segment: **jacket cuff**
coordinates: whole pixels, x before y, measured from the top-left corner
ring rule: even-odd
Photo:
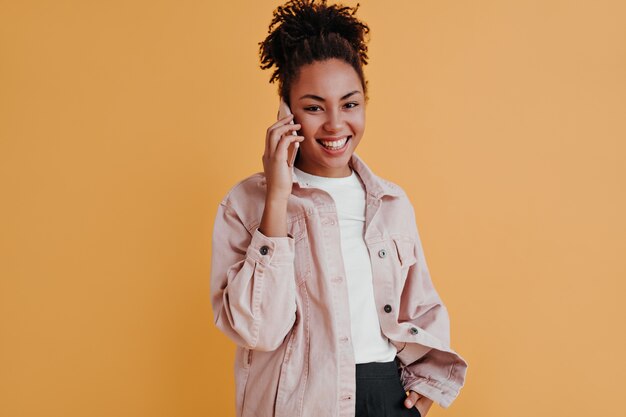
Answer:
[[[459,391],[447,385],[444,385],[436,381],[422,377],[417,377],[414,381],[404,386],[406,391],[414,391],[428,398],[437,403],[444,408],[448,408],[459,394]]]
[[[451,370],[447,371],[448,377],[440,379],[429,375],[429,365],[421,364],[415,364],[411,366],[401,367],[401,380],[405,391],[414,391],[436,402],[443,408],[448,408],[458,396],[460,391],[464,384],[467,367],[467,363],[459,356],[460,362],[451,363]],[[424,375],[419,371],[425,371]]]
[[[285,237],[269,237],[265,235],[257,228],[253,232],[251,242],[245,255],[255,261],[266,266],[271,264],[278,265],[293,264],[295,257],[295,242],[294,237],[290,234]]]

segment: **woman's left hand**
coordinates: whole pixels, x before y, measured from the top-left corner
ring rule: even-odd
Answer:
[[[418,410],[422,417],[426,416],[426,415],[434,401],[422,395],[421,395],[414,391],[410,391],[407,397],[404,402],[404,405],[408,408],[412,408],[414,405]]]

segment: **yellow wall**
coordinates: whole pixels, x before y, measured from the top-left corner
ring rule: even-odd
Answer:
[[[257,44],[266,34],[276,0],[238,2],[178,1],[2,1],[0,19],[0,415],[8,417],[234,416],[232,364],[234,345],[213,326],[209,300],[210,237],[218,201],[236,181],[260,169],[265,129],[275,118],[276,87],[267,83],[269,72],[258,69]],[[428,416],[622,416],[626,377],[625,301],[626,255],[626,5],[622,0],[414,1],[362,1],[359,15],[372,27],[368,128],[358,152],[377,173],[403,186],[413,201],[432,276],[452,315],[452,344],[470,363],[465,388],[449,410],[434,406]]]

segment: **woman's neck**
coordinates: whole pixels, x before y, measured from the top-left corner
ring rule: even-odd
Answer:
[[[298,169],[309,174],[322,177],[337,178],[349,177],[352,173],[352,167],[348,164],[341,167],[323,167],[307,166],[306,164],[298,163],[298,161],[293,165]]]

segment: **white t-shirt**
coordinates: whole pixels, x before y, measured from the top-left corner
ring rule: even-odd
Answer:
[[[340,230],[342,257],[343,257],[348,288],[351,322],[352,342],[356,363],[379,362],[388,362],[394,360],[397,349],[382,332],[376,309],[372,279],[371,263],[368,250],[364,241],[365,221],[365,207],[366,203],[365,188],[357,174],[352,169],[351,176],[336,178],[312,175],[294,167],[294,173],[299,181],[304,183],[308,186],[318,188],[330,194],[334,201],[336,206]]]

